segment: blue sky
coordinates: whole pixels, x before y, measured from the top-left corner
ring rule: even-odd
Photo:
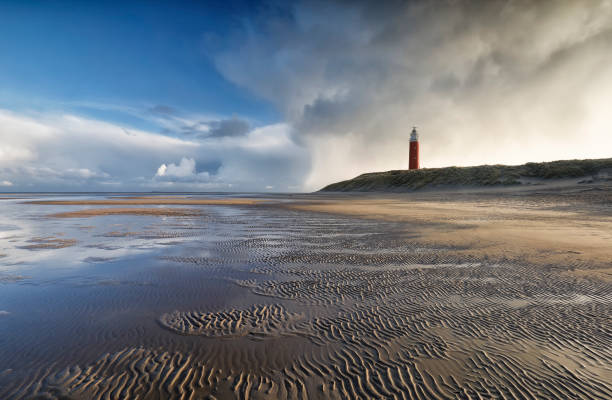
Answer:
[[[73,109],[78,112],[96,117],[116,119],[134,124],[140,122],[128,115],[119,115],[121,105],[141,107],[163,105],[190,112],[199,112],[215,115],[245,115],[261,124],[277,120],[280,116],[269,103],[225,80],[216,69],[211,56],[225,45],[232,33],[241,29],[241,23],[257,5],[247,2],[208,2],[204,7],[202,2],[169,3],[157,2],[114,2],[17,1],[0,3],[0,52],[2,59],[0,66],[0,100],[3,106],[10,109],[47,108]],[[115,105],[117,110],[105,109],[105,105]]]
[[[408,138],[413,124],[420,128],[421,163],[425,167],[459,166],[612,156],[612,123],[608,117],[612,96],[612,7],[608,0],[576,1],[388,1],[261,0],[212,2],[128,1],[0,1],[0,191],[308,191],[366,172],[407,168]]]

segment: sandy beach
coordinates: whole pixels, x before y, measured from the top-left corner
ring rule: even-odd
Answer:
[[[453,248],[453,254],[459,257],[477,260],[485,258],[491,262],[512,261],[522,261],[541,266],[554,266],[582,276],[591,272],[604,279],[612,279],[612,212],[610,208],[612,193],[607,189],[602,191],[577,191],[509,194],[489,192],[478,194],[439,194],[404,196],[400,195],[356,196],[311,202],[292,207],[303,210],[350,215],[368,219],[405,222],[409,227],[418,228],[418,241],[426,245],[440,245]]]
[[[26,202],[3,200],[4,242],[0,284],[6,289],[1,296],[0,397],[9,399],[38,398],[102,399],[107,398],[163,399],[168,398],[340,399],[569,398],[599,399],[612,398],[612,215],[609,186],[523,193],[479,192],[439,192],[392,195],[325,194],[216,199],[194,196],[133,196],[129,198],[44,199]]]
[[[2,1],[0,8],[0,400],[612,400],[612,0],[248,1]]]

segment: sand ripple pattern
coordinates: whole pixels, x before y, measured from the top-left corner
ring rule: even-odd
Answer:
[[[271,304],[273,305],[255,305],[249,309],[241,310],[234,309],[218,312],[175,312],[162,315],[159,320],[162,326],[174,332],[186,335],[194,335],[214,338],[215,337],[249,336],[255,338],[264,338],[270,336],[277,336],[289,332],[294,323],[304,318],[303,314],[289,312],[281,305]]]
[[[77,367],[67,368],[46,378],[38,390],[38,398],[59,399],[161,399],[165,398],[194,399],[195,394],[202,394],[203,388],[215,385],[219,379],[217,370],[207,368],[204,364],[194,362],[190,357],[177,353],[160,352],[138,348],[131,348],[112,354],[106,354],[92,364],[84,368]]]
[[[24,394],[41,393],[47,396],[96,399],[127,398],[187,398],[396,399],[612,399],[612,290],[608,283],[571,277],[558,272],[577,267],[573,265],[534,267],[512,257],[494,262],[451,248],[428,247],[413,240],[416,234],[403,224],[294,212],[272,208],[247,211],[240,217],[208,221],[228,229],[202,254],[164,254],[162,262],[179,263],[183,269],[200,269],[205,276],[227,279],[258,302],[215,311],[178,311],[161,315],[158,321],[175,344],[184,339],[203,352],[199,354],[136,347],[105,355],[93,364],[46,373],[42,381],[9,393],[7,398],[23,398]],[[286,352],[289,346],[297,355],[276,363],[271,362],[270,348]]]
[[[260,235],[218,242],[217,253],[210,257],[176,257],[173,261],[201,265],[224,265],[226,269],[234,263],[246,263],[252,276],[245,279],[233,279],[235,283],[257,295],[301,305],[305,309],[319,310],[286,331],[306,338],[321,349],[321,354],[301,356],[284,374],[295,378],[305,397],[372,398],[601,398],[612,398],[612,327],[609,323],[611,316],[612,293],[607,283],[565,277],[556,271],[559,267],[537,268],[511,259],[495,263],[457,253],[455,248],[434,248],[412,243],[398,225],[389,223],[380,232],[382,223],[372,227],[369,222],[350,224],[339,218],[327,222],[309,220],[283,226],[267,224],[254,229]]]

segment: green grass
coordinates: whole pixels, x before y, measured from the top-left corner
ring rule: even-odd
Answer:
[[[520,185],[519,178],[530,178],[553,179],[585,177],[595,175],[600,171],[604,169],[612,168],[612,159],[568,160],[538,163],[529,163],[517,166],[497,165],[486,165],[470,167],[453,167],[412,170],[397,170],[363,174],[350,180],[334,183],[325,187],[320,191],[391,191],[416,190],[427,187],[432,187],[444,185],[471,186]]]

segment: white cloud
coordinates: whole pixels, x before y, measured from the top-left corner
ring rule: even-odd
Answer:
[[[12,182],[7,180],[2,180],[4,181],[0,181],[0,186],[6,186],[4,187],[13,186],[13,183]]]
[[[98,172],[92,171],[87,168],[69,168],[64,171],[64,175],[68,177],[75,177],[87,179],[96,178],[108,178],[109,174],[102,172]]]
[[[196,161],[192,158],[182,157],[178,165],[174,163],[162,164],[157,170],[155,176],[156,182],[163,181],[163,185],[168,186],[177,183],[185,183],[196,184],[207,183],[209,187],[214,186],[214,182],[210,182],[210,173],[206,171],[200,172],[196,172]],[[219,181],[218,183],[223,183]]]
[[[280,190],[290,185],[300,185],[309,168],[306,150],[292,142],[286,126],[274,125],[258,128],[245,134],[221,136],[200,140],[172,137],[145,131],[126,128],[107,122],[70,115],[43,114],[23,114],[0,110],[0,176],[7,182],[14,182],[12,190],[76,190],[80,191],[107,190],[111,186],[116,190],[262,190],[271,183]]]
[[[228,177],[234,177],[234,185],[240,187],[250,187],[260,190],[271,184],[279,191],[287,191],[290,186],[297,186],[301,189],[306,175],[310,168],[310,156],[303,147],[295,143],[291,138],[291,127],[287,124],[273,124],[253,130],[245,136],[240,138],[228,137],[208,147],[211,151],[226,154],[226,161],[220,169],[218,175],[223,181],[230,181]]]
[[[13,163],[28,160],[35,158],[35,155],[28,149],[24,147],[17,146],[13,146],[5,144],[0,147],[0,163]]]
[[[190,176],[195,174],[195,168],[196,164],[194,158],[189,158],[183,157],[178,165],[171,163],[167,165],[163,164],[159,167],[155,176],[180,177],[185,177]]]
[[[165,176],[167,168],[166,164],[162,164],[158,169],[156,173],[156,176]]]

